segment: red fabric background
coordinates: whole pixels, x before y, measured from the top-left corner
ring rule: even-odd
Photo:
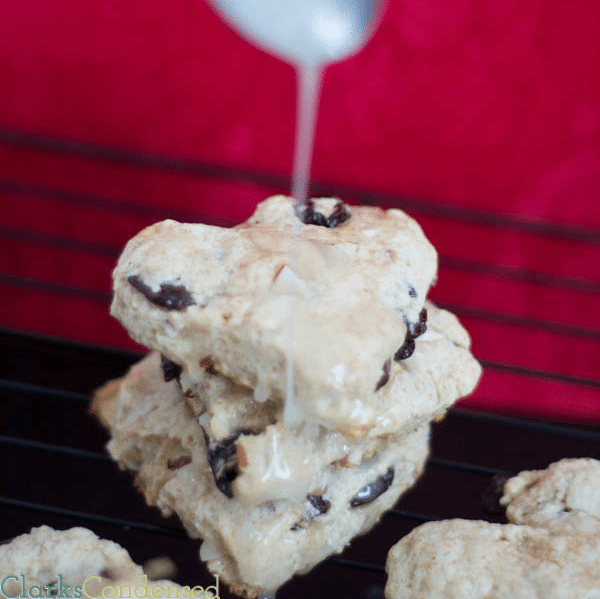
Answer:
[[[586,379],[580,384],[488,369],[478,391],[464,406],[554,418],[600,421],[598,304],[600,247],[600,97],[598,24],[600,9],[594,0],[528,0],[389,0],[381,26],[361,54],[326,69],[313,164],[314,179],[336,185],[437,202],[441,210],[413,212],[442,256],[440,279],[431,296],[436,301],[576,327],[577,331],[544,331],[537,327],[495,322],[476,314],[461,316],[473,337],[474,351],[483,360]],[[109,275],[119,248],[143,226],[166,215],[188,213],[191,219],[236,222],[248,217],[257,202],[282,188],[252,185],[47,152],[9,143],[6,131],[16,129],[289,176],[291,170],[295,105],[294,69],[246,43],[224,25],[202,0],[119,2],[107,0],[26,0],[3,7],[0,29],[0,217],[0,284],[3,289],[0,325],[115,346],[132,347],[124,332],[108,316],[105,295],[110,292]],[[459,206],[522,218],[524,223],[562,223],[584,232],[587,242],[444,218],[444,206]],[[14,190],[15,181],[106,198],[105,206]],[[65,295],[58,289],[34,290],[32,280],[97,292],[99,297]],[[471,272],[460,260],[474,261],[502,269],[501,276]],[[64,247],[64,238],[80,241],[77,251]],[[537,285],[522,279],[525,272],[537,272]],[[139,211],[139,206],[158,209],[153,215]],[[554,285],[542,278],[552,273]]]

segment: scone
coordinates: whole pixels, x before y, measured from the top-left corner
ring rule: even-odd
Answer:
[[[119,465],[136,473],[135,485],[143,492],[148,503],[159,507],[166,516],[176,511],[191,536],[203,538],[201,554],[211,571],[229,584],[235,592],[251,597],[276,589],[294,574],[306,572],[330,554],[340,552],[353,537],[371,528],[386,510],[394,505],[403,491],[413,484],[422,471],[428,452],[429,429],[426,425],[399,438],[391,437],[373,454],[354,466],[344,459],[330,463],[311,479],[310,491],[298,499],[282,498],[248,504],[227,490],[227,469],[247,459],[234,442],[209,450],[202,426],[184,398],[176,381],[164,382],[158,353],[152,353],[132,368],[125,378],[109,383],[96,393],[92,408],[112,434],[107,448]],[[329,444],[342,443],[326,438],[340,433],[322,430],[316,437],[311,430],[296,432],[299,449],[310,445],[311,457]],[[280,460],[274,445],[274,453],[266,457],[265,472],[289,467],[288,476],[295,475],[288,463]]]
[[[34,587],[31,593],[40,593],[40,587],[45,593],[27,596],[60,597],[101,597],[105,588],[107,596],[118,591],[118,587],[129,587],[132,597],[135,587],[148,585],[162,587],[162,596],[167,596],[164,589],[169,587],[171,597],[182,596],[182,586],[167,580],[156,580],[149,582],[142,568],[134,563],[125,549],[111,541],[101,539],[88,529],[79,527],[66,530],[55,530],[47,526],[40,526],[0,547],[0,578],[3,582],[2,591],[7,597],[26,596],[29,588]]]
[[[508,519],[513,523],[547,528],[554,531],[575,532],[579,531],[586,534],[594,534],[600,537],[600,461],[589,458],[564,459],[554,463],[544,470],[525,471],[509,479],[504,486],[504,492],[500,502],[505,507]]]
[[[470,338],[454,316],[426,301],[426,293],[436,278],[437,254],[417,224],[400,210],[346,206],[336,199],[319,199],[295,207],[292,199],[277,195],[260,204],[249,221],[230,229],[165,221],[146,229],[128,243],[114,271],[114,296],[111,311],[137,340],[156,352],[95,395],[93,408],[112,434],[108,450],[123,468],[133,469],[148,503],[160,507],[166,515],[175,510],[192,536],[203,538],[202,558],[237,591],[251,597],[277,588],[296,573],[304,573],[328,555],[342,550],[354,536],[368,530],[420,475],[428,452],[429,422],[442,416],[450,405],[473,390],[482,370],[470,352]]]
[[[560,599],[567,597],[581,599],[598,599],[600,595],[600,540],[598,536],[553,534],[549,529],[509,524],[503,525],[479,521],[447,520],[428,523],[417,528],[390,550],[387,563],[388,580],[385,591],[386,599]]]
[[[289,422],[309,419],[349,435],[362,436],[376,424],[379,400],[373,391],[381,385],[392,362],[411,355],[415,338],[425,331],[427,314],[424,308],[426,295],[437,274],[437,254],[415,221],[399,210],[384,210],[373,207],[347,207],[334,200],[315,200],[310,213],[323,215],[325,226],[317,226],[302,212],[306,224],[299,219],[291,199],[279,195],[262,202],[248,221],[231,229],[165,221],[147,228],[128,243],[114,271],[114,297],[110,312],[118,318],[135,340],[157,351],[185,371],[192,382],[200,379],[208,363],[220,374],[256,391],[257,398],[288,399],[285,416]],[[288,364],[294,372],[293,392],[286,392]],[[335,219],[334,229],[325,223],[336,210],[347,217]]]
[[[600,599],[600,462],[588,459],[558,461],[544,471],[528,471],[510,479],[505,485],[501,503],[506,506],[510,524],[495,524],[479,521],[451,520],[427,523],[416,528],[390,550],[386,566],[388,580],[385,591],[386,599],[558,599],[573,597],[580,599]]]

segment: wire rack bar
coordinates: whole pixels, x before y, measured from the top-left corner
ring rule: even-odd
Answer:
[[[480,359],[482,366],[488,369],[552,381],[555,381],[593,388],[600,389],[600,380],[591,379],[560,373],[552,372],[521,366]],[[48,395],[54,397],[60,397],[62,391],[31,384],[0,379],[0,389],[3,389],[25,393],[38,393]],[[85,401],[89,401],[89,397],[84,395],[67,393],[65,399],[75,399],[83,402],[82,397],[85,397]],[[43,285],[41,288],[45,289],[47,285]],[[0,276],[0,282],[2,282],[2,276]],[[52,284],[48,286],[52,289]]]
[[[31,383],[6,379],[0,379],[0,390],[10,392],[14,392],[29,395],[36,395],[56,399],[88,404],[90,400],[89,395],[65,390],[52,388],[42,385]]]
[[[533,271],[516,267],[486,263],[473,260],[461,259],[440,255],[439,260],[440,266],[445,269],[462,271],[482,276],[513,280],[552,287],[569,289],[575,291],[593,294],[600,294],[600,281],[579,278]],[[123,248],[104,244],[87,242],[69,237],[4,226],[0,226],[0,237],[10,240],[27,242],[69,250],[83,251],[108,256],[112,258],[117,257]],[[175,217],[172,213],[161,214],[162,218]]]
[[[519,327],[523,327],[545,331],[561,335],[579,337],[600,340],[600,330],[592,328],[585,327],[535,319],[497,311],[469,306],[465,306],[444,302],[435,302],[438,306],[454,313],[459,316],[491,321],[502,324]]]
[[[27,439],[5,436],[7,435],[0,435],[0,443],[7,446],[22,449],[29,449],[49,452],[63,455],[67,457],[78,458],[114,464],[114,462],[107,454],[96,452],[48,443]]]
[[[596,389],[600,389],[600,380],[577,376],[564,373],[559,373],[542,370],[524,366],[508,364],[490,360],[486,360],[478,358],[483,367],[489,369],[537,378],[588,387]]]
[[[129,362],[141,359],[147,352],[123,349],[111,346],[96,344],[79,340],[73,340],[66,338],[43,334],[39,332],[21,331],[22,330],[4,328],[0,327],[0,337],[5,337],[7,341],[14,341],[26,338],[34,344],[40,343],[74,351],[99,352],[105,357],[120,359]]]
[[[289,190],[291,183],[290,176],[181,158],[136,149],[106,145],[64,137],[52,136],[5,127],[0,129],[0,142],[15,147],[38,150],[89,159],[206,177],[251,183]],[[492,212],[405,197],[344,186],[337,183],[316,182],[310,187],[316,195],[336,195],[352,197],[366,204],[402,206],[404,209],[441,218],[490,226],[500,228],[600,245],[600,231],[579,226],[567,225],[513,215]]]
[[[421,522],[427,522],[440,520],[444,519],[442,517],[429,515],[420,514],[409,511],[398,509],[391,509],[386,512],[386,516],[387,515],[400,519],[407,520],[411,520]]]
[[[354,560],[333,556],[326,559],[324,562],[338,566],[355,570],[366,571],[381,574],[385,574],[385,567],[377,564],[371,564]]]
[[[107,256],[113,258],[119,255],[122,248],[99,243],[92,243],[72,238],[29,230],[9,227],[0,225],[0,237],[8,240],[32,243],[71,251],[75,250],[81,252],[85,252]]]
[[[47,200],[62,202],[74,206],[90,207],[122,214],[142,216],[158,220],[172,218],[186,222],[200,221],[209,224],[220,224],[220,226],[232,226],[238,223],[232,220],[220,218],[207,214],[183,210],[176,208],[167,208],[146,204],[142,204],[126,199],[103,195],[78,192],[25,181],[2,179],[0,183],[0,191],[8,194],[43,198]]]
[[[484,263],[479,261],[440,255],[439,260],[440,267],[460,271],[499,278],[524,282],[528,284],[562,288],[580,292],[595,294],[600,293],[600,281],[586,279],[525,269],[519,267],[497,264]]]
[[[124,530],[134,530],[174,537],[189,539],[188,535],[184,531],[155,525],[143,522],[139,522],[84,512],[37,503],[0,496],[0,505],[36,512],[55,515],[85,521],[115,526]]]
[[[121,146],[107,145],[65,137],[33,133],[11,128],[0,128],[0,142],[10,146],[43,151],[97,161],[107,162],[170,172],[222,179],[230,181],[250,182],[263,185],[289,189],[291,180],[289,176],[275,174],[237,167],[233,167],[145,151]]]
[[[51,514],[91,522],[118,527],[126,531],[133,530],[183,539],[190,539],[185,531],[156,525],[117,518],[40,504],[38,503],[14,499],[0,496],[0,505],[36,512]],[[333,556],[326,559],[327,563],[342,567],[377,573],[385,573],[384,566],[362,562],[354,560]],[[399,510],[392,510],[386,513],[396,517],[424,522],[436,520],[439,518],[413,514]]]
[[[480,319],[505,324],[536,329],[564,335],[600,340],[600,331],[596,329],[540,320],[482,308],[452,304],[445,302],[437,302],[438,306],[453,312],[460,316]],[[0,284],[30,289],[63,295],[68,295],[108,303],[113,299],[111,294],[63,284],[54,283],[37,279],[4,273],[0,273]],[[593,387],[600,388],[600,381],[566,374],[541,371],[520,366],[507,364],[491,361],[480,360],[486,367],[497,370],[509,370],[515,373],[538,377],[546,378]],[[89,243],[81,245],[89,247]]]
[[[31,289],[61,295],[68,295],[105,303],[109,303],[112,299],[112,295],[108,293],[103,293],[69,285],[59,284],[32,278],[19,276],[6,273],[0,273],[0,284],[16,287]]]
[[[393,205],[401,207],[405,211],[429,216],[441,219],[486,226],[493,228],[568,240],[595,245],[600,245],[600,231],[583,227],[564,225],[560,223],[533,219],[529,217],[493,212],[487,212],[469,208],[435,202],[409,198],[401,198],[380,193],[366,192],[362,194],[357,193],[355,197],[359,197],[362,204],[377,205]],[[344,195],[345,187],[338,185],[323,186],[323,190],[332,190],[334,195]],[[322,187],[316,183],[315,187],[318,191]]]
[[[515,474],[505,470],[461,462],[454,461],[440,458],[430,458],[428,461],[428,465],[434,466],[439,468],[448,469],[471,473],[485,476],[506,475]]]
[[[600,432],[593,431],[541,422],[511,418],[506,416],[466,410],[461,408],[453,408],[448,412],[456,417],[473,421],[489,424],[499,425],[546,433],[562,437],[566,437],[588,442],[598,442],[600,445]]]
[[[134,521],[121,519],[62,508],[54,507],[32,502],[17,500],[0,496],[0,505],[41,513],[46,513],[79,520],[117,527],[125,531],[133,530],[165,536],[191,540],[185,531]],[[330,556],[323,561],[329,564],[345,568],[381,574],[385,574],[385,567],[380,565],[367,563],[335,556]]]
[[[0,444],[23,449],[30,449],[51,452],[75,458],[87,459],[109,463],[114,463],[112,459],[104,453],[94,452],[56,444],[15,437],[0,435]],[[500,474],[512,474],[508,471],[469,463],[448,460],[437,458],[430,458],[427,464],[437,467],[488,476]]]

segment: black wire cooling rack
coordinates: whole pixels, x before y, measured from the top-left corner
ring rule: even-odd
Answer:
[[[121,543],[139,564],[159,555],[168,555],[178,566],[177,580],[183,584],[212,585],[212,577],[198,560],[199,541],[189,540],[175,517],[165,520],[157,510],[148,508],[131,483],[130,475],[119,471],[105,453],[106,434],[88,413],[90,393],[107,380],[121,375],[141,356],[132,353],[7,329],[0,330],[0,389],[3,397],[0,436],[0,458],[3,468],[0,517],[2,541],[44,524],[62,529],[74,526],[87,526],[100,536]],[[452,409],[444,420],[433,427],[431,459],[422,478],[369,534],[353,542],[343,555],[329,558],[306,575],[292,580],[278,592],[280,599],[346,597],[369,599],[381,598],[385,579],[384,565],[388,549],[415,526],[432,519],[462,518],[504,522],[503,514],[491,514],[483,508],[482,495],[494,475],[541,468],[564,457],[600,457],[600,426],[525,420]],[[239,181],[285,189],[288,181],[271,176],[126,150],[0,129],[0,142],[11,146],[136,166]],[[425,214],[434,210],[436,217],[458,220],[525,233],[543,234],[598,244],[600,233],[457,208],[357,193],[353,190],[321,187],[314,190],[319,195],[337,194],[365,203],[396,205]],[[10,195],[32,195],[70,204],[101,205],[110,209],[140,211],[150,220],[172,215],[168,211],[22,181],[0,180],[0,192]],[[459,313],[492,320],[504,326],[546,329],[563,336],[600,340],[599,331],[542,322],[463,306],[452,306]],[[502,279],[517,278],[531,285],[573,286],[561,276],[508,269],[500,265],[453,261],[442,256],[441,268],[474,269]],[[542,372],[526,365],[486,361],[484,366],[509,375],[532,376],[547,385],[557,381],[600,391],[600,381],[563,373]],[[40,252],[49,245],[113,255],[111,248],[3,227],[0,236],[18,243],[24,240],[38,245]],[[0,284],[12,289],[26,288],[108,302],[109,295],[0,273]],[[586,293],[599,293],[598,284],[588,283]],[[231,597],[222,586],[221,597]]]

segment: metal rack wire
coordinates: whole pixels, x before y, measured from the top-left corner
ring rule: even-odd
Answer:
[[[0,383],[4,416],[0,430],[0,454],[5,473],[0,497],[3,538],[8,539],[42,523],[61,528],[82,525],[125,546],[138,564],[163,553],[176,560],[182,584],[205,584],[211,577],[198,562],[199,541],[189,540],[174,517],[166,521],[156,510],[147,508],[126,473],[119,472],[104,452],[105,434],[87,412],[90,392],[108,379],[120,376],[139,354],[8,329],[0,330],[0,346],[5,357],[0,363]],[[431,459],[422,479],[370,534],[354,542],[342,556],[331,557],[308,575],[296,578],[279,591],[281,599],[334,596],[373,599],[382,596],[385,557],[392,544],[418,524],[433,519],[457,517],[503,522],[503,515],[491,515],[482,509],[481,496],[492,475],[543,467],[563,457],[600,457],[600,426],[532,421],[454,409],[434,428]],[[280,177],[121,149],[0,129],[0,144],[155,169],[247,182],[272,188],[285,188],[288,182]],[[339,194],[362,203],[399,205],[412,212],[518,232],[540,234],[600,245],[600,232],[572,226],[545,223],[431,203],[404,200],[358,190],[316,184],[315,195]],[[233,224],[218,219],[136,204],[125,200],[78,193],[25,181],[1,180],[0,192],[10,196],[31,195],[69,204],[100,206],[107,210],[140,214],[150,222],[168,216],[223,225]],[[475,272],[507,281],[516,279],[532,286],[547,285],[594,294],[600,293],[600,283],[567,277],[557,273],[544,273],[441,256],[441,268]],[[548,331],[572,339],[600,340],[600,331],[575,324],[555,323],[463,305],[444,305],[462,316],[491,321],[498,325]],[[114,259],[120,249],[109,244],[84,242],[60,236],[0,226],[0,238],[15,244],[32,242],[42,253],[46,247],[57,247],[74,252],[88,252]],[[542,385],[559,381],[600,395],[600,379],[569,372],[547,372],[533,366],[484,359],[484,367],[505,375],[536,379]],[[108,304],[109,293],[0,272],[0,285],[18,294],[21,288]],[[223,588],[220,596],[230,597]]]

